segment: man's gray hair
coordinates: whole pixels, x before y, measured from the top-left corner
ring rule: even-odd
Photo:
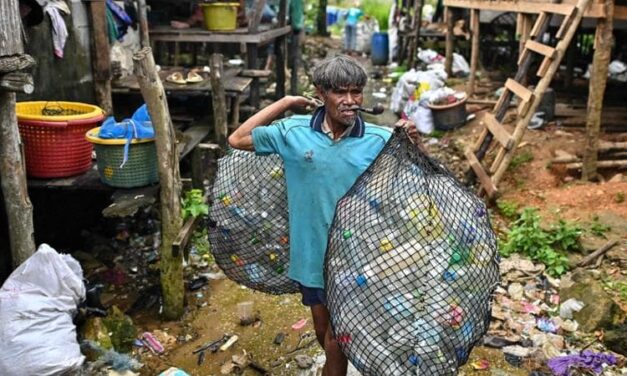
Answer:
[[[313,84],[318,88],[325,91],[353,86],[363,88],[367,81],[367,75],[364,69],[358,62],[351,58],[343,55],[339,55],[324,60],[315,67],[313,73]]]

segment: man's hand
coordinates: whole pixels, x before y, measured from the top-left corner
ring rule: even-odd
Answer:
[[[286,100],[288,100],[289,104],[289,110],[290,110],[296,113],[309,112],[314,110],[318,107],[322,105],[322,102],[318,100],[301,96],[285,96]]]
[[[414,122],[410,120],[400,119],[395,125],[395,127],[401,127],[404,129],[410,140],[413,143],[422,151],[426,154],[426,150],[422,142],[422,139],[419,132],[418,132]]]

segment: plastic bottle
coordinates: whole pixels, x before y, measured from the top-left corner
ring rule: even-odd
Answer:
[[[366,281],[370,279],[382,280],[394,274],[412,267],[424,268],[428,261],[428,256],[427,251],[424,246],[419,243],[415,239],[392,249],[387,252],[383,253],[364,267],[361,280],[365,279]]]

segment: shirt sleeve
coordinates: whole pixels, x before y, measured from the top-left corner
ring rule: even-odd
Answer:
[[[273,124],[271,125],[254,128],[252,132],[253,146],[257,155],[281,154],[282,146],[285,144],[283,135],[280,124]]]

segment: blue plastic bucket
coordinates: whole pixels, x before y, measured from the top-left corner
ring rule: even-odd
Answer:
[[[327,22],[327,26],[330,26],[336,23],[337,23],[338,15],[338,9],[334,7],[330,6],[327,6],[326,11]]]
[[[387,32],[376,32],[372,34],[371,47],[371,57],[373,65],[385,65],[388,63],[389,49],[389,40]]]

